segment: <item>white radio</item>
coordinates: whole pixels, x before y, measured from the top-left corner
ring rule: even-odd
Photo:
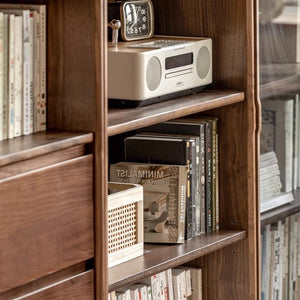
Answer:
[[[199,91],[212,82],[212,40],[208,38],[157,36],[147,40],[130,42],[120,42],[116,48],[109,45],[108,52],[108,97],[111,103],[120,99],[123,104],[134,106],[140,106],[169,99],[183,95]]]

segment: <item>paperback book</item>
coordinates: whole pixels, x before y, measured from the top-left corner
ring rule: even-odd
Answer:
[[[144,241],[151,243],[183,243],[185,235],[185,220],[187,169],[188,166],[155,164],[149,164],[125,162],[110,165],[110,181],[121,182],[134,183],[142,185],[144,190]]]

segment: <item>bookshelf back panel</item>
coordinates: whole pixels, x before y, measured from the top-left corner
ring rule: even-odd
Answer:
[[[237,1],[233,0],[227,1],[218,0],[206,1],[191,0],[187,1],[178,0],[174,6],[174,0],[153,0],[155,12],[155,34],[189,36],[198,36],[211,37],[213,41],[213,88],[219,88],[244,89],[246,84],[247,48],[247,42],[245,38],[247,29],[247,12],[245,8],[247,1]]]
[[[48,10],[48,34],[47,38],[48,46],[47,58],[48,64],[48,128],[78,130],[84,130],[95,131],[96,123],[96,107],[95,68],[95,47],[94,38],[95,28],[94,13],[94,2],[90,1],[86,2],[77,0],[49,1],[47,8]]]

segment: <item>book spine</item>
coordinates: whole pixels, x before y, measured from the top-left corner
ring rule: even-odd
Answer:
[[[195,166],[193,171],[194,183],[195,189],[194,187],[195,200],[194,217],[195,231],[195,235],[197,235],[201,234],[201,205],[200,184],[200,139],[196,137],[195,142],[195,149],[193,159],[194,163],[195,161]]]
[[[30,50],[30,21],[29,10],[24,10],[23,13],[23,49],[24,53],[23,66],[23,134],[27,136],[30,132],[30,61],[31,57]]]
[[[206,127],[206,180],[206,232],[210,232],[213,231],[212,212],[213,207],[212,206],[212,122],[208,121]]]
[[[3,18],[3,69],[3,101],[2,105],[3,109],[2,132],[2,136],[4,140],[8,138],[8,38],[8,15],[4,13]]]
[[[41,93],[40,117],[40,130],[42,131],[46,130],[46,76],[46,6],[41,4],[40,9],[40,46],[41,76],[41,81],[40,85]]]
[[[206,164],[205,145],[205,124],[201,122],[200,127],[200,181],[199,179],[200,185],[200,193],[201,213],[201,233],[205,233],[206,229],[206,214],[205,210],[206,194],[205,173]]]
[[[179,199],[177,208],[178,214],[178,221],[177,219],[178,227],[178,242],[180,243],[184,242],[185,232],[185,222],[186,222],[185,218],[186,212],[185,213],[186,207],[186,195],[187,187],[186,189],[187,181],[187,174],[186,176],[187,171],[183,168],[179,168],[179,174],[178,191]]]
[[[0,141],[4,140],[3,139],[3,62],[4,64],[3,57],[3,46],[4,48],[3,42],[4,36],[3,38],[4,32],[3,33],[4,29],[3,14],[4,13],[0,12]]]
[[[29,103],[29,133],[33,133],[34,131],[33,127],[34,125],[34,90],[33,75],[34,71],[33,66],[33,31],[34,25],[33,16],[34,18],[33,12],[30,12],[29,17],[29,27],[30,31],[29,32],[30,36],[29,43],[30,53],[30,57],[29,64],[30,62],[29,81],[29,90],[30,94]]]
[[[166,276],[167,280],[168,292],[169,300],[173,300],[174,299],[173,288],[172,276],[172,272],[171,269],[167,269],[169,270],[166,270]]]
[[[13,138],[14,136],[14,81],[15,59],[15,16],[13,15],[9,15],[9,81],[8,108],[8,138]]]
[[[33,31],[33,67],[34,71],[33,76],[34,74],[33,80],[34,84],[33,91],[34,89],[33,100],[34,119],[33,122],[33,130],[34,132],[38,132],[40,127],[39,125],[40,121],[40,111],[39,107],[40,101],[40,80],[41,76],[40,67],[40,14],[36,12],[33,12],[34,17],[33,18],[34,22]]]
[[[217,121],[218,120],[214,119],[210,122],[212,122],[212,223],[213,231],[215,231],[219,225],[217,225],[217,186],[216,182],[217,174]]]
[[[189,141],[186,141],[186,143],[183,143],[183,147],[187,147],[185,148],[187,149],[183,150],[186,155],[186,161],[188,169],[187,175],[186,194],[186,205],[185,214],[186,212],[185,221],[185,240],[193,238],[192,233],[192,198],[191,194],[192,186],[192,181],[191,177],[192,177],[191,171],[192,165],[191,167],[190,152],[191,146]]]
[[[14,94],[15,97],[14,102],[14,136],[17,137],[22,134],[22,99],[23,95],[22,86],[22,80],[23,58],[23,47],[22,30],[23,30],[22,26],[23,20],[22,16],[15,16],[15,66],[14,83],[15,81],[14,89],[15,87]]]

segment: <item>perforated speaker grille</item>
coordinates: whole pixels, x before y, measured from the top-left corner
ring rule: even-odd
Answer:
[[[159,85],[161,80],[161,75],[162,71],[160,62],[158,58],[156,57],[152,57],[149,61],[147,65],[146,74],[146,78],[147,86],[149,89],[149,90],[153,91],[158,88]]]
[[[202,79],[203,79],[207,76],[210,69],[211,63],[210,54],[208,49],[206,46],[202,46],[199,50],[197,56],[196,64],[198,76]]]

